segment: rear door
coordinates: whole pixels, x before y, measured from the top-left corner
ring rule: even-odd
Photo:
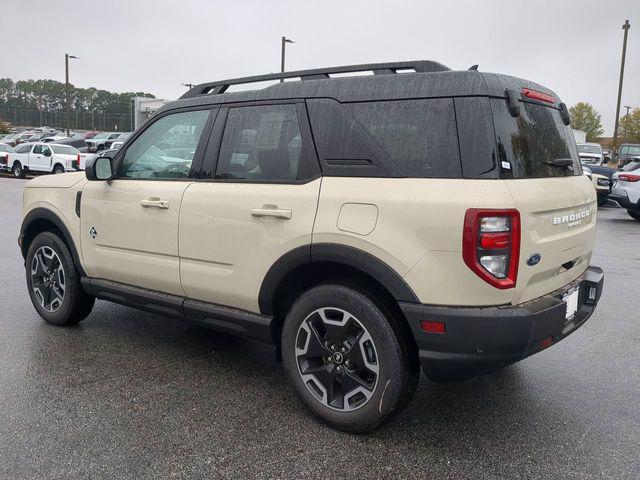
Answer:
[[[178,249],[178,222],[183,194],[194,178],[194,164],[200,158],[211,124],[211,110],[205,109],[168,113],[155,119],[116,158],[117,169],[116,178],[108,182],[100,181],[88,182],[82,191],[81,216],[81,243],[85,269],[90,277],[109,280],[160,292],[183,296],[184,292],[180,283]]]
[[[582,172],[573,135],[569,127],[564,125],[556,102],[520,101],[520,115],[515,117],[510,114],[505,99],[491,99],[491,107],[493,112],[501,174],[513,198],[514,204],[521,216],[521,242],[518,275],[513,303],[520,303],[540,296],[560,288],[579,276],[589,265],[595,239],[595,224],[597,213],[596,194],[592,184]],[[528,260],[540,256],[538,264]]]
[[[191,299],[259,312],[258,297],[260,287],[267,271],[281,256],[297,247],[310,244],[321,182],[318,165],[310,134],[304,103],[291,103],[225,107],[219,114],[207,150],[203,167],[204,177],[186,189],[182,205],[179,236],[182,282],[186,295]]]

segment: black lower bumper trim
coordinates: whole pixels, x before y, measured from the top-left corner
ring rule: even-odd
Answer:
[[[480,307],[451,307],[401,303],[400,307],[408,321],[418,348],[423,369],[428,376],[441,377],[463,374],[471,376],[497,369],[525,358],[561,340],[582,325],[592,314],[602,293],[604,274],[599,267],[589,267],[580,277],[557,291],[516,306]],[[561,295],[575,287],[579,287],[578,310],[572,318],[566,320],[566,304]],[[447,330],[442,334],[424,332],[419,323],[423,320],[444,322]]]

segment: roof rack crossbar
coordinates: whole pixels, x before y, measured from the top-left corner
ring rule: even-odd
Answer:
[[[223,94],[231,85],[246,84],[275,80],[282,80],[290,78],[299,78],[304,81],[308,80],[329,79],[331,74],[366,72],[372,72],[376,75],[394,74],[399,70],[413,70],[417,73],[423,73],[449,71],[450,69],[439,62],[422,60],[416,61],[367,64],[304,70],[270,74],[203,83],[192,88],[180,97],[182,99],[195,97],[207,94]]]

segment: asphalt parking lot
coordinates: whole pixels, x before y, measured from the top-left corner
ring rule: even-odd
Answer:
[[[401,416],[371,435],[349,435],[321,426],[306,416],[268,346],[218,334],[174,320],[99,301],[90,316],[77,327],[59,328],[46,325],[32,307],[25,288],[24,269],[16,241],[20,222],[21,194],[25,181],[0,176],[0,289],[3,299],[0,309],[0,479],[50,478],[364,478],[617,478],[640,477],[640,321],[638,306],[640,282],[639,224],[618,208],[600,209],[597,246],[592,263],[605,268],[605,289],[599,308],[586,325],[561,343],[499,373],[456,384],[440,385],[422,378],[415,399]]]

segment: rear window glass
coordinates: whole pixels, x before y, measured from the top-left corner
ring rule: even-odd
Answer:
[[[51,145],[51,149],[57,154],[70,155],[77,155],[81,152],[75,148],[71,146]]]
[[[453,99],[440,99],[415,100],[407,101],[385,101],[345,104],[344,108],[368,133],[372,139],[401,170],[406,176],[422,178],[457,178],[461,176],[461,171]]]
[[[563,124],[559,111],[554,108],[527,102],[520,102],[520,115],[516,117],[511,116],[507,109],[507,105],[505,99],[492,99],[491,103],[497,139],[497,145],[502,174],[506,178],[542,178],[581,175],[581,168],[573,135],[569,127]]]

